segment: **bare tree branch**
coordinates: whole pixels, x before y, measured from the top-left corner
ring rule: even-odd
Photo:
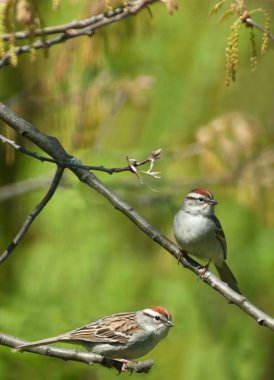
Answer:
[[[93,17],[87,19],[76,21],[62,25],[44,28],[31,32],[19,32],[12,34],[5,34],[0,36],[4,41],[9,41],[11,37],[19,40],[36,37],[43,37],[42,39],[30,44],[22,45],[15,48],[14,53],[18,55],[28,52],[32,49],[48,48],[53,45],[65,42],[66,40],[85,35],[92,36],[96,30],[106,26],[106,25],[120,21],[122,19],[136,14],[149,5],[160,0],[132,0],[127,3],[127,5],[122,6]],[[7,52],[0,61],[0,68],[10,64],[11,53]],[[59,33],[60,35],[51,39],[46,39],[45,36]]]
[[[29,31],[21,31],[13,33],[7,33],[2,35],[1,38],[5,41],[9,41],[11,37],[19,40],[32,38],[38,36],[46,36],[54,34],[64,33],[70,30],[77,29],[75,30],[84,29],[90,27],[97,29],[102,26],[105,26],[108,20],[108,24],[114,22],[119,21],[126,16],[135,14],[142,9],[147,6],[159,0],[132,0],[127,2],[127,5],[121,6],[105,12],[98,15],[95,15],[89,18],[81,20],[76,20],[65,24],[48,27],[42,29],[38,29],[31,32]]]
[[[161,234],[156,228],[151,225],[130,206],[125,202],[116,194],[99,180],[94,174],[84,169],[72,168],[71,170],[79,179],[79,180],[98,192],[110,202],[115,208],[121,212],[151,239],[160,245],[178,260],[179,258],[181,264],[186,268],[190,270],[200,277],[199,264],[187,256],[181,257],[181,250],[172,242]],[[71,160],[71,156],[66,152],[57,139],[47,135],[34,128],[31,124],[20,118],[7,107],[0,102],[0,118],[18,133],[31,141],[56,160],[60,160],[65,162]],[[271,330],[274,330],[274,319],[262,311],[254,305],[243,296],[235,292],[208,270],[202,279],[207,284],[217,291],[232,304],[235,304],[251,317],[256,320],[259,325],[267,327]]]
[[[25,234],[32,223],[46,205],[50,200],[55,192],[59,184],[62,177],[63,171],[64,173],[64,168],[58,166],[54,177],[51,185],[49,189],[41,201],[29,215],[23,224],[16,236],[6,249],[0,256],[0,265],[6,260],[16,247]]]
[[[63,43],[70,39],[75,38],[82,36],[87,36],[91,37],[94,33],[93,31],[89,30],[81,30],[79,31],[70,31],[63,33],[63,34],[51,39],[35,41],[34,43],[25,45],[19,46],[14,49],[13,54],[20,55],[24,53],[30,52],[31,49],[39,50],[40,49],[46,49],[54,45],[58,44]],[[10,52],[6,52],[0,61],[0,68],[6,66],[10,64],[11,54]]]
[[[128,372],[147,373],[151,368],[153,364],[153,360],[147,360],[143,362],[132,362],[124,363],[118,360],[107,358],[100,355],[89,353],[71,349],[66,349],[58,348],[50,346],[45,346],[41,347],[37,347],[26,350],[32,353],[53,357],[63,360],[68,361],[73,361],[85,363],[90,365],[95,364],[99,364],[106,367],[110,368],[114,368],[118,370],[118,372]],[[26,342],[12,336],[6,334],[0,333],[0,345],[7,346],[13,348],[17,346]]]
[[[41,161],[42,162],[48,162],[56,164],[61,167],[66,168],[78,168],[95,171],[100,171],[105,172],[109,174],[118,173],[122,172],[129,171],[137,175],[138,174],[137,167],[141,166],[149,162],[150,162],[150,168],[146,171],[144,173],[151,175],[159,179],[159,172],[152,172],[153,165],[155,160],[160,158],[161,153],[161,149],[153,150],[150,155],[146,158],[138,162],[134,159],[127,158],[128,166],[119,168],[105,168],[104,166],[100,166],[82,165],[78,159],[72,158],[70,162],[59,161],[55,159],[50,158],[40,155],[35,152],[28,150],[9,139],[0,134],[0,140],[4,143],[11,145],[15,149],[23,153]]]

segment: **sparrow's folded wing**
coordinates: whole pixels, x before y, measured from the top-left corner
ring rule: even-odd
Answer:
[[[126,343],[129,338],[138,328],[135,317],[135,313],[121,313],[108,316],[77,329],[67,334],[68,338],[74,340],[80,340],[89,342],[100,343]]]

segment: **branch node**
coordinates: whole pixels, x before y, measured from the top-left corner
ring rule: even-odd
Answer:
[[[263,326],[265,325],[265,319],[263,318],[258,318],[257,321],[258,325]]]
[[[80,159],[76,157],[71,157],[69,160],[69,162],[73,165],[77,165],[75,166],[82,165],[82,161]]]
[[[243,305],[247,300],[248,299],[244,296],[241,296],[241,301],[239,302]]]
[[[240,21],[243,23],[245,23],[247,27],[252,27],[252,25],[250,23],[251,19],[252,20],[250,16],[248,11],[246,10],[244,10],[244,11],[240,17]]]

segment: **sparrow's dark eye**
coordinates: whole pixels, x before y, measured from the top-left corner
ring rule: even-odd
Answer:
[[[159,321],[160,319],[160,317],[159,316],[155,316],[155,320]]]
[[[204,200],[204,198],[203,197],[199,197],[199,202],[203,202]]]

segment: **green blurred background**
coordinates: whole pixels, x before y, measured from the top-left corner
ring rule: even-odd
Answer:
[[[188,191],[196,186],[209,188],[219,202],[217,212],[226,234],[228,245],[228,262],[236,276],[243,294],[270,315],[274,314],[273,261],[274,225],[273,124],[274,120],[273,45],[265,56],[259,57],[257,70],[251,73],[249,61],[250,48],[249,29],[242,27],[240,38],[240,61],[236,83],[225,87],[225,47],[232,20],[219,24],[220,15],[208,17],[214,1],[181,1],[179,12],[170,17],[161,3],[151,6],[152,18],[146,9],[136,16],[96,32],[96,37],[72,40],[51,49],[46,59],[40,51],[34,65],[28,56],[20,56],[18,68],[7,67],[0,70],[0,95],[2,101],[39,129],[58,137],[67,150],[87,164],[114,167],[125,166],[127,156],[143,160],[153,149],[162,148],[162,158],[156,162],[155,169],[161,171],[161,180],[142,175],[143,184],[128,172],[109,176],[100,172],[99,177],[161,232],[173,239],[172,224],[173,216]],[[156,360],[150,374],[133,374],[132,377],[159,380],[172,378],[192,380],[237,380],[274,379],[274,335],[211,290],[188,271],[179,266],[171,256],[143,234],[128,220],[97,194],[78,182],[68,171],[63,182],[50,203],[37,219],[13,254],[0,268],[0,331],[29,341],[52,336],[80,326],[98,317],[114,312],[136,310],[152,305],[163,305],[172,312],[175,325],[166,339],[146,357]],[[2,252],[13,238],[28,214],[44,195],[55,170],[52,165],[36,161],[0,144],[0,179],[0,245]],[[87,380],[113,379],[116,375],[114,370],[57,360],[27,353],[14,355],[9,348],[0,346],[0,378],[4,380],[50,379]],[[62,0],[60,12],[52,12],[49,1],[36,2],[45,25],[54,25],[89,16],[95,9],[94,1]],[[1,124],[1,132],[32,150],[38,151],[36,147],[14,134]],[[248,1],[250,7],[264,6],[274,14],[273,1]],[[6,196],[5,186],[18,183],[23,190],[22,181],[26,181],[26,190],[20,195],[13,195],[14,187],[9,188]],[[261,34],[255,32],[259,50]],[[263,23],[262,15],[256,19]]]

